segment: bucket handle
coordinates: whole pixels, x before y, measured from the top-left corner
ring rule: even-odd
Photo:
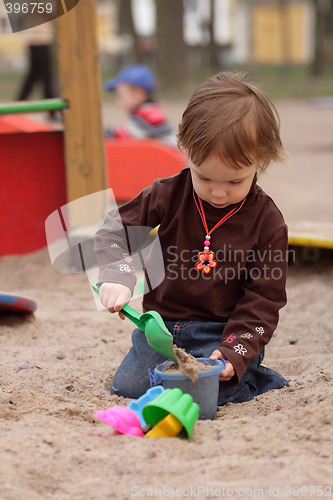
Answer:
[[[150,386],[151,387],[158,386],[156,385],[161,385],[162,381],[162,380],[161,376],[153,371],[149,368],[148,371]]]

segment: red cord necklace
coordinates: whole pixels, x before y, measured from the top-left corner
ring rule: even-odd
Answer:
[[[195,192],[193,188],[193,197],[200,216],[206,233],[204,244],[204,248],[203,252],[199,252],[198,257],[199,261],[195,264],[195,268],[199,271],[203,271],[205,275],[210,273],[211,269],[217,267],[218,263],[215,259],[215,253],[209,249],[210,245],[211,234],[219,227],[241,209],[244,204],[246,200],[246,196],[242,201],[239,207],[236,207],[231,210],[209,231],[208,228],[205,214],[201,199],[197,196],[198,200],[197,202]]]

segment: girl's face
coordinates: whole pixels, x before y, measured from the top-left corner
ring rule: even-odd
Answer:
[[[256,164],[239,169],[233,168],[229,165],[225,163],[215,154],[211,152],[198,168],[189,161],[193,186],[196,193],[201,199],[209,203],[216,208],[224,208],[230,205],[239,203],[246,197],[250,190],[257,168]]]

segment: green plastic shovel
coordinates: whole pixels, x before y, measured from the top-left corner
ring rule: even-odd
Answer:
[[[153,349],[169,359],[177,363],[177,361],[173,351],[173,337],[166,327],[159,313],[155,311],[149,311],[143,314],[140,314],[128,305],[126,303],[120,311],[139,328],[144,332],[148,343]],[[95,292],[99,295],[99,288],[95,283],[91,286]]]

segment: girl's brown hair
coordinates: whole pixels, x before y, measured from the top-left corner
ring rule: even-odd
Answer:
[[[240,168],[256,163],[261,171],[265,170],[271,161],[283,161],[285,152],[279,134],[280,123],[277,111],[272,101],[253,85],[245,81],[247,75],[243,73],[234,74],[230,72],[222,72],[202,83],[193,94],[183,114],[178,133],[178,143],[180,148],[186,150],[191,160],[198,167],[212,151],[233,167]]]

